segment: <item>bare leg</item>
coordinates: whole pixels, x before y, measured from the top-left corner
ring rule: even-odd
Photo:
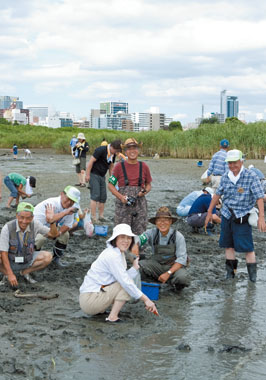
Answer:
[[[246,262],[249,263],[256,263],[255,251],[254,253],[254,251],[252,252],[247,252],[246,255]]]
[[[80,183],[83,184],[85,184],[85,171],[83,170],[81,170],[81,179]]]
[[[120,317],[118,316],[120,311],[124,305],[126,301],[121,301],[115,300],[112,307],[111,311],[108,317],[108,318],[110,321],[114,321],[118,319]]]
[[[234,248],[227,248],[226,247],[225,252],[226,259],[231,260],[235,260],[235,252]]]
[[[90,203],[91,213],[91,217],[96,220],[96,216],[97,202],[93,200],[92,199]]]
[[[98,205],[99,217],[102,218],[104,217],[104,205],[106,204],[98,202]]]
[[[15,200],[15,198],[11,196],[8,198],[7,205],[6,207],[10,208],[11,204],[13,200],[14,198]]]
[[[82,182],[82,174],[81,173],[76,173],[78,174],[78,178],[80,185]]]

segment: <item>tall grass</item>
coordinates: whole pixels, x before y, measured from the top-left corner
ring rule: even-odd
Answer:
[[[65,128],[53,129],[39,126],[21,125],[0,124],[0,148],[11,148],[15,142],[19,148],[53,148],[59,153],[64,153],[69,152],[69,143],[73,134],[77,135],[81,130],[85,135],[90,147],[90,154],[99,146],[103,138],[110,142],[116,139],[120,139],[124,141],[129,137],[134,137],[139,141],[143,141],[142,154],[146,156],[152,156],[157,152],[160,156],[178,158],[192,158],[203,159],[210,158],[214,152],[218,150],[219,146],[219,141],[225,138],[229,140],[231,149],[236,148],[242,150],[246,154],[248,158],[263,158],[266,154],[266,122],[259,122],[246,124],[236,121],[232,121],[224,124],[208,124],[202,125],[197,129],[185,131],[158,131],[134,133],[128,132],[108,130]]]

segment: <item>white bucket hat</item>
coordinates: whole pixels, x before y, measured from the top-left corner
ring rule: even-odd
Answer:
[[[135,237],[137,235],[133,234],[133,233],[130,226],[127,224],[119,224],[114,227],[112,235],[107,241],[109,243],[117,237],[117,236],[122,235],[126,235],[131,237]]]
[[[86,140],[85,135],[82,133],[78,133],[77,139],[78,138],[79,139]]]

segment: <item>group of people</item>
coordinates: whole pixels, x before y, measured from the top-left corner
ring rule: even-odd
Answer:
[[[184,236],[172,226],[178,220],[171,213],[168,207],[163,206],[158,209],[155,216],[148,220],[148,215],[146,195],[151,191],[152,178],[148,165],[138,159],[141,146],[134,138],[128,138],[123,145],[119,139],[103,145],[95,149],[87,166],[82,164],[80,170],[86,171],[80,177],[80,187],[84,182],[89,182],[91,197],[91,214],[94,222],[97,220],[104,221],[104,207],[107,196],[105,175],[109,170],[108,188],[115,198],[114,227],[112,235],[107,241],[107,247],[93,263],[88,271],[80,288],[80,306],[85,313],[93,315],[102,313],[111,308],[105,320],[109,323],[121,323],[119,314],[124,304],[132,298],[143,301],[147,310],[158,314],[156,306],[141,290],[139,278],[171,284],[174,289],[179,290],[190,284],[187,268],[188,258]],[[237,265],[235,252],[245,252],[249,277],[252,282],[256,282],[256,261],[252,237],[252,229],[248,222],[248,214],[256,202],[259,210],[258,229],[264,232],[266,228],[264,218],[263,190],[260,180],[255,172],[244,168],[242,153],[238,150],[228,150],[230,143],[226,140],[221,140],[221,151],[213,156],[208,171],[208,181],[211,181],[211,187],[207,187],[196,196],[190,208],[182,211],[188,215],[188,223],[192,226],[209,228],[212,223],[221,223],[220,247],[225,248],[227,278],[234,278]],[[35,208],[28,202],[18,202],[20,196],[27,195],[22,189],[26,179],[20,179],[16,173],[12,173],[3,180],[11,191],[9,205],[15,197],[17,206],[16,219],[7,223],[2,229],[0,239],[0,271],[4,275],[2,284],[7,280],[13,287],[18,285],[16,274],[18,272],[30,283],[36,282],[30,273],[44,268],[53,261],[59,268],[67,265],[61,261],[69,240],[69,233],[74,223],[74,215],[79,207],[80,199],[80,191],[74,186],[66,186],[59,196],[42,201]],[[79,133],[78,140],[72,148],[72,154],[79,150],[79,156],[89,148],[84,135]],[[54,239],[53,253],[41,250],[47,238]],[[151,247],[152,255],[150,259],[146,259],[142,252],[147,243]],[[116,158],[123,148],[125,156],[115,164]],[[29,177],[29,183],[33,188],[36,184],[35,177]],[[222,209],[218,214],[216,207],[219,202],[222,197]],[[131,261],[132,267],[128,270],[126,257]],[[155,228],[147,229],[148,221],[153,224]]]

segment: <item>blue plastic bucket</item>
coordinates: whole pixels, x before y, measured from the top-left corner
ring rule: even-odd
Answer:
[[[94,231],[96,235],[103,236],[107,236],[108,230],[108,225],[95,225],[94,227]]]
[[[155,283],[151,283],[141,282],[141,289],[144,294],[151,300],[158,300],[159,298],[159,294],[160,284]]]
[[[203,165],[203,161],[198,161],[197,164],[198,167],[202,167]]]

